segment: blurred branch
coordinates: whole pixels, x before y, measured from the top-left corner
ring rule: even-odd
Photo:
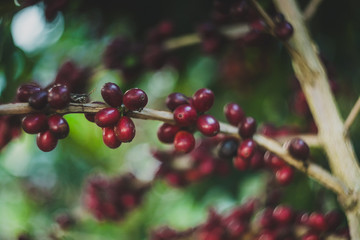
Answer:
[[[315,15],[316,11],[320,4],[323,0],[310,0],[310,1],[304,11],[303,16],[305,21],[307,21],[309,20]]]
[[[349,130],[349,129],[355,120],[358,115],[360,111],[360,96],[350,112],[346,120],[345,119],[344,128],[344,135],[347,135]]]
[[[268,26],[271,34],[274,35],[275,35],[274,32],[275,24],[273,20],[266,12],[260,4],[255,0],[251,0],[252,5],[253,5],[259,14],[261,15],[265,22]]]
[[[301,161],[295,159],[289,155],[288,151],[284,148],[277,141],[259,134],[255,134],[253,138],[257,143],[260,146],[276,154],[283,159],[289,164],[299,170],[307,174],[329,189],[342,196],[346,196],[349,192],[347,188],[336,178],[327,171],[314,163],[309,162],[305,164]],[[141,112],[137,111],[127,112],[126,115],[135,118],[147,120],[155,120],[175,124],[172,112],[154,110],[145,107]],[[72,103],[66,108],[61,110],[45,109],[45,112],[54,112],[62,114],[75,113],[95,113],[104,108],[104,104],[91,103],[83,104]],[[13,103],[9,104],[0,105],[0,114],[26,114],[34,112],[40,112],[33,109],[26,103]],[[222,122],[220,124],[220,131],[223,133],[235,136],[239,138],[238,132],[238,128]]]

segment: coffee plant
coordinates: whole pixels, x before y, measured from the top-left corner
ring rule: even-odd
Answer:
[[[360,136],[356,118],[360,110],[360,100],[356,101],[359,86],[356,66],[360,59],[354,53],[359,47],[354,40],[358,38],[357,13],[360,3],[341,3],[332,0],[322,1],[272,0],[152,1],[16,0],[0,2],[0,213],[0,239],[90,239],[213,240],[283,240],[360,239],[360,170],[356,152],[360,149]]]

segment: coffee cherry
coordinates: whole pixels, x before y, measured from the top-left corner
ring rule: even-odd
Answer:
[[[292,36],[293,32],[293,28],[291,24],[289,22],[285,21],[276,25],[274,30],[276,35],[280,40],[285,41],[286,41]]]
[[[245,139],[245,140],[241,142],[237,150],[237,155],[247,160],[249,160],[253,155],[256,149],[256,144],[254,140],[250,139]]]
[[[57,115],[53,115],[48,118],[48,123],[49,129],[53,135],[59,139],[62,139],[67,137],[69,133],[69,126],[66,120],[61,116],[56,114]]]
[[[114,129],[115,134],[118,140],[122,142],[131,142],[135,136],[136,131],[134,122],[129,117],[125,116],[122,116],[115,126]]]
[[[238,145],[239,145],[239,141],[238,140],[234,138],[230,138],[223,141],[220,146],[218,154],[220,158],[224,158],[229,159],[235,156],[236,156]]]
[[[235,168],[241,171],[247,170],[248,166],[249,165],[247,160],[240,156],[237,156],[233,158],[233,163]]]
[[[120,107],[123,101],[123,94],[119,86],[114,83],[108,82],[103,86],[101,90],[101,94],[103,98],[106,103],[113,107]]]
[[[24,117],[22,121],[22,127],[24,130],[26,132],[30,134],[35,134],[44,131],[48,128],[47,120],[47,116],[45,114],[39,113],[33,113],[35,114],[31,114]]]
[[[103,137],[103,141],[108,147],[113,149],[117,148],[121,145],[121,141],[118,140],[115,134],[114,128],[112,127],[106,127],[102,129]]]
[[[255,151],[255,152],[251,158],[250,161],[249,166],[250,164],[250,168],[256,170],[254,169],[259,169],[263,166],[264,162],[263,155],[261,152],[257,151]]]
[[[39,109],[38,110],[42,109],[47,106],[48,100],[48,94],[46,90],[41,90],[36,92],[35,92],[30,96],[28,101],[30,106],[35,109]]]
[[[51,107],[55,109],[62,109],[66,107],[70,102],[70,92],[67,86],[63,85],[56,85],[54,86],[48,90],[48,102],[50,106]]]
[[[251,117],[246,117],[241,123],[240,127],[239,128],[239,133],[240,135],[243,139],[250,138],[253,136],[256,131],[257,124],[255,119]]]
[[[85,113],[84,115],[87,120],[91,122],[95,122],[95,114],[93,113]]]
[[[22,102],[28,102],[29,99],[32,94],[36,92],[38,92],[42,89],[37,84],[33,83],[28,83],[20,85],[17,91],[16,95],[17,101]]]
[[[304,161],[309,157],[310,151],[309,147],[308,146],[302,139],[298,138],[295,138],[291,140],[289,144],[288,149],[290,153],[294,158]]]
[[[100,127],[109,127],[113,126],[118,122],[120,118],[120,114],[118,110],[115,108],[105,108],[96,113],[95,118],[95,123]]]
[[[276,207],[273,212],[273,217],[278,223],[283,224],[290,224],[294,218],[294,214],[292,209],[289,207],[280,205]]]
[[[193,100],[193,105],[198,112],[205,112],[209,110],[212,106],[214,102],[214,93],[209,89],[203,88],[196,91],[192,98]]]
[[[184,94],[176,92],[175,93],[171,93],[166,99],[166,106],[167,106],[169,110],[174,111],[178,106],[186,104],[190,104],[189,103],[188,99]]]
[[[327,223],[324,215],[320,213],[314,212],[310,214],[307,224],[310,227],[314,230],[317,231],[322,232],[327,230]]]
[[[290,166],[285,166],[276,171],[276,179],[281,185],[285,185],[289,184],[292,180],[293,179],[294,171]]]
[[[194,149],[195,145],[195,140],[194,135],[186,131],[180,131],[175,135],[174,142],[174,146],[177,152],[189,153],[190,152]]]
[[[266,165],[266,166],[274,170],[277,170],[285,166],[287,166],[286,165],[285,161],[278,156],[274,154],[270,153],[272,152],[267,151],[264,155],[264,161]]]
[[[180,131],[180,128],[177,126],[165,123],[161,125],[157,132],[158,139],[162,142],[165,143],[173,143],[175,136],[178,131]]]
[[[137,88],[133,88],[126,91],[123,98],[123,102],[126,108],[132,111],[141,111],[146,105],[148,101],[148,98],[146,94],[143,90]]]
[[[38,133],[36,141],[37,141],[37,145],[41,151],[48,152],[52,150],[56,147],[58,140],[48,129],[47,131],[39,133]]]
[[[335,210],[328,212],[325,216],[326,224],[327,222],[328,228],[329,230],[333,230],[337,228],[341,223],[342,216],[340,212],[336,210]]]
[[[219,123],[213,116],[204,114],[204,115],[199,116],[197,120],[197,129],[204,135],[210,137],[215,136],[219,133],[220,129],[220,127]]]
[[[234,126],[238,126],[240,122],[244,119],[245,115],[243,111],[239,105],[235,103],[228,103],[228,104],[224,106],[224,113],[228,122],[232,125]]]
[[[182,105],[176,108],[174,112],[174,119],[177,124],[181,126],[190,126],[196,123],[197,117],[197,113],[195,109],[195,108],[188,104],[186,105]]]
[[[320,238],[318,234],[312,232],[308,232],[310,233],[307,233],[303,236],[302,236],[301,240],[320,240]]]

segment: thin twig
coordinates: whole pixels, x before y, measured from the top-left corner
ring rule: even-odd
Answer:
[[[303,16],[305,21],[309,21],[315,14],[317,9],[318,9],[318,7],[323,0],[310,0],[310,1],[305,9],[303,13]]]
[[[353,107],[344,123],[344,135],[347,135],[349,130],[349,129],[355,120],[358,115],[360,111],[360,96],[357,101]]]
[[[324,186],[341,196],[346,196],[348,193],[348,189],[336,178],[327,171],[319,166],[310,162],[306,167],[302,162],[297,160],[290,156],[286,149],[283,148],[277,141],[259,134],[255,134],[253,138],[258,145],[276,154],[285,160],[288,164],[305,173],[319,182]],[[156,120],[169,123],[174,123],[173,115],[171,112],[154,110],[145,107],[142,111],[127,112],[127,115],[134,118],[152,120]],[[96,103],[79,104],[77,103],[72,103],[66,108],[61,110],[45,109],[44,112],[54,112],[63,114],[76,113],[95,113],[104,108],[104,104]],[[13,103],[9,104],[0,105],[0,114],[26,114],[35,112],[39,112],[30,107],[27,103]],[[228,124],[220,122],[220,132],[239,137],[237,128]]]
[[[255,0],[251,0],[251,2],[255,8],[262,17],[270,29],[269,29],[271,34],[274,35],[274,32],[275,24],[271,17],[270,17],[259,3]]]

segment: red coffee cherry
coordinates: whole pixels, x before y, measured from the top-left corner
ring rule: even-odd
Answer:
[[[113,149],[117,148],[121,145],[121,141],[118,140],[115,134],[114,128],[112,127],[106,127],[102,129],[103,139],[103,141],[108,147]]]
[[[55,109],[62,109],[66,107],[70,102],[70,92],[67,86],[63,85],[55,85],[48,90],[48,102],[50,106],[51,107]]]
[[[166,99],[166,106],[167,106],[169,110],[174,111],[178,106],[186,104],[190,104],[189,103],[188,97],[181,93],[176,92],[174,93],[169,94],[167,98]]]
[[[178,131],[180,131],[180,127],[173,125],[165,123],[161,125],[157,132],[158,139],[162,142],[165,143],[173,143],[175,136]]]
[[[247,160],[240,156],[237,156],[233,158],[233,163],[235,168],[241,171],[244,171],[248,169],[248,166],[249,164]]]
[[[96,113],[95,118],[95,123],[100,127],[109,127],[113,126],[118,122],[120,118],[120,114],[118,110],[115,108],[105,108]]]
[[[66,120],[61,116],[56,114],[57,115],[53,115],[48,118],[48,123],[49,129],[52,133],[53,135],[59,139],[62,139],[67,137],[69,133],[69,126]]]
[[[24,117],[22,121],[22,127],[24,130],[26,132],[30,134],[34,134],[45,131],[48,127],[47,121],[47,117],[45,114],[41,113],[33,113],[35,114],[30,114]]]
[[[28,102],[28,101],[30,97],[33,93],[38,92],[41,90],[40,86],[34,83],[28,83],[20,85],[17,91],[16,95],[17,101],[22,102]]]
[[[289,184],[292,180],[293,179],[294,171],[290,166],[285,166],[276,171],[276,179],[281,185],[285,185]]]
[[[47,131],[39,133],[38,133],[36,141],[39,148],[41,150],[45,152],[48,152],[52,150],[56,147],[58,140],[48,129]]]
[[[328,229],[336,229],[341,223],[342,216],[340,212],[337,210],[332,210],[325,215],[325,219],[328,226]]]
[[[195,109],[195,108],[188,104],[186,105],[182,105],[176,108],[174,112],[174,119],[177,124],[181,126],[190,126],[196,123],[197,117],[197,113]]]
[[[255,151],[255,152],[251,158],[250,161],[249,166],[250,164],[250,168],[256,170],[254,169],[259,169],[263,167],[264,161],[263,154],[259,151]]]
[[[295,216],[293,210],[289,207],[280,205],[276,207],[273,212],[273,217],[278,223],[283,224],[289,224],[293,221],[294,217]]]
[[[189,153],[190,152],[194,149],[195,145],[195,140],[194,135],[186,131],[179,131],[175,136],[174,142],[174,146],[177,152]]]
[[[253,136],[256,131],[257,124],[255,119],[251,117],[246,117],[241,123],[240,127],[239,128],[239,134],[243,139],[250,138]]]
[[[327,230],[327,223],[324,215],[320,213],[314,212],[312,213],[311,213],[307,222],[307,225],[311,228],[316,231],[322,232]]]
[[[118,140],[122,142],[131,142],[135,136],[136,131],[135,128],[134,122],[129,117],[125,116],[122,116],[115,126],[114,129],[115,134]]]
[[[274,30],[276,35],[280,40],[285,41],[286,41],[292,36],[293,32],[293,28],[291,24],[289,22],[285,21],[276,25]]]
[[[310,151],[309,147],[308,146],[302,139],[298,138],[295,138],[290,141],[288,148],[288,149],[290,153],[294,158],[304,161],[309,157]]]
[[[214,93],[209,89],[203,88],[196,91],[192,98],[193,100],[193,105],[198,112],[205,112],[209,110],[212,106],[214,102]]]
[[[227,120],[230,124],[234,126],[238,126],[241,121],[245,118],[245,114],[241,107],[238,104],[234,103],[228,103],[228,104],[224,106],[224,113]]]
[[[238,156],[239,156],[247,160],[248,160],[254,155],[256,148],[256,144],[254,140],[250,139],[245,139],[245,140],[241,142],[237,150],[237,152]]]
[[[30,96],[28,101],[30,106],[35,109],[39,109],[38,110],[45,108],[48,102],[48,92],[45,90],[42,90],[35,92]]]
[[[95,114],[93,113],[85,113],[84,115],[87,120],[91,122],[95,122]]]
[[[305,234],[301,239],[302,240],[320,240],[320,236],[319,235],[315,233],[310,231],[310,232]]]
[[[266,166],[274,170],[277,170],[281,168],[286,165],[285,161],[278,156],[274,154],[270,153],[272,152],[267,151],[264,155],[264,161],[266,165]]]
[[[126,91],[123,98],[123,102],[126,108],[127,108],[132,111],[141,111],[146,105],[148,101],[148,98],[146,94],[143,90],[137,88],[133,88]]]
[[[101,90],[101,94],[103,98],[106,103],[113,107],[120,107],[123,101],[123,94],[119,86],[114,83],[108,82],[103,86]]]
[[[199,116],[197,120],[197,129],[204,135],[210,137],[215,136],[219,133],[220,129],[220,127],[219,123],[213,116],[204,114],[204,115]]]

